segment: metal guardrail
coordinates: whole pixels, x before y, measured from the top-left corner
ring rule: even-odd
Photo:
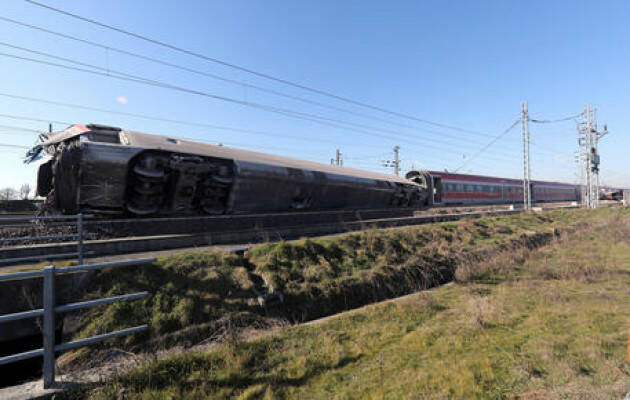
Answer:
[[[43,317],[42,335],[43,339],[43,348],[38,349],[3,357],[0,357],[0,365],[7,364],[35,357],[43,356],[43,385],[45,389],[53,387],[55,383],[55,352],[66,351],[98,342],[108,339],[138,332],[148,329],[147,324],[65,343],[55,345],[55,322],[56,314],[107,304],[119,301],[127,301],[139,299],[148,296],[148,291],[62,305],[55,305],[55,275],[75,272],[144,264],[154,262],[156,258],[145,258],[88,265],[81,265],[58,269],[53,266],[46,266],[43,270],[21,272],[6,274],[0,274],[0,281],[32,277],[43,277],[43,308],[0,316],[0,323],[30,318]]]
[[[0,264],[34,261],[38,261],[42,259],[50,259],[67,258],[77,256],[79,264],[83,264],[84,256],[92,253],[84,251],[83,238],[83,223],[85,219],[94,217],[90,215],[76,214],[76,215],[42,216],[8,217],[0,218],[0,224],[10,222],[52,221],[69,221],[76,220],[76,234],[45,235],[41,236],[30,236],[7,238],[0,238],[0,242],[38,241],[42,241],[54,239],[76,239],[77,243],[77,251],[72,253],[30,256],[4,259],[0,259]]]

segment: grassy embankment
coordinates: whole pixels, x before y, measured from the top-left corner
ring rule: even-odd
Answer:
[[[515,254],[501,253],[486,263],[462,265],[457,271],[455,284],[416,294],[401,300],[373,305],[319,324],[284,329],[270,336],[250,341],[232,341],[205,353],[190,353],[147,364],[120,377],[107,385],[68,395],[114,398],[123,394],[128,398],[334,398],[575,398],[619,398],[630,389],[630,365],[625,360],[630,298],[630,215],[621,210],[603,210],[587,217],[581,212],[561,214],[568,220],[577,216],[592,222],[593,228],[580,230],[538,250],[519,249]],[[528,217],[517,217],[515,224],[526,228]],[[463,222],[450,232],[462,232],[470,222]],[[504,226],[508,219],[498,219],[498,224]],[[608,227],[594,225],[609,221]]]
[[[264,317],[266,313],[257,302],[252,289],[264,281],[269,291],[281,291],[285,299],[277,313],[296,321],[308,320],[430,287],[452,280],[456,266],[488,258],[499,252],[534,246],[552,237],[554,229],[582,225],[619,211],[602,209],[596,216],[581,210],[557,210],[540,214],[518,215],[470,220],[397,229],[368,231],[318,239],[265,244],[250,251],[244,257],[217,252],[187,252],[161,258],[152,265],[105,271],[94,279],[87,298],[96,298],[147,290],[153,295],[144,301],[118,303],[92,310],[82,316],[76,337],[84,337],[149,322],[151,327],[149,334],[128,337],[118,344],[128,349],[164,348],[176,344],[192,345],[211,336],[226,325],[241,326],[274,324],[278,322]],[[66,357],[65,361],[86,357],[89,350],[85,349]]]

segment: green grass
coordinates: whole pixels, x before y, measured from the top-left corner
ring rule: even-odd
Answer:
[[[161,258],[155,264],[101,272],[95,277],[86,298],[98,298],[139,291],[148,291],[152,296],[141,301],[118,303],[93,309],[81,316],[75,337],[86,337],[149,322],[151,328],[147,333],[125,337],[115,342],[118,347],[134,350],[151,350],[178,345],[192,345],[204,340],[227,323],[239,326],[274,324],[255,300],[251,271],[261,277],[271,289],[280,291],[284,294],[283,313],[297,321],[307,320],[423,289],[455,278],[461,281],[473,279],[496,280],[500,274],[489,267],[482,271],[468,267],[477,264],[479,257],[471,257],[468,264],[463,256],[477,249],[491,248],[491,253],[519,238],[526,232],[551,232],[555,229],[594,223],[627,212],[617,209],[604,209],[593,214],[584,210],[556,210],[539,214],[524,214],[444,223],[397,229],[368,231],[318,239],[307,239],[261,245],[246,253],[245,257],[217,252],[185,252]],[[62,360],[62,365],[73,365],[96,359],[93,347],[66,354]],[[456,265],[460,267],[454,277]]]
[[[231,342],[206,353],[190,353],[147,364],[120,377],[108,384],[68,396],[102,399],[116,398],[121,392],[128,398],[161,399],[181,398],[300,399],[360,398],[385,399],[451,398],[474,399],[621,398],[630,388],[630,366],[626,360],[630,290],[630,218],[625,211],[602,211],[589,222],[610,222],[609,227],[586,227],[545,248],[519,254],[516,262],[509,252],[500,254],[488,265],[478,265],[483,273],[466,272],[456,283],[413,295],[401,300],[373,305],[317,325],[298,326],[252,341]],[[509,217],[484,221],[485,226],[515,228]],[[517,217],[518,222],[531,229],[527,217]],[[573,217],[567,213],[560,216],[569,224]],[[456,231],[465,230],[456,223]]]

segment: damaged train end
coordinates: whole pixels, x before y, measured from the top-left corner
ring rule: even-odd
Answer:
[[[55,211],[69,214],[80,212],[104,215],[155,216],[180,215],[212,215],[234,213],[258,213],[303,210],[320,210],[403,207],[421,208],[429,204],[429,192],[427,187],[407,179],[395,176],[281,157],[168,137],[123,130],[119,128],[94,124],[83,125],[75,124],[62,131],[39,136],[41,142],[27,153],[27,162],[35,161],[44,153],[50,158],[39,167],[37,193],[46,199],[47,206]]]

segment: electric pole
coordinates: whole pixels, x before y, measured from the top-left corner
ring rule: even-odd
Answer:
[[[531,194],[530,189],[531,187],[530,183],[531,179],[530,156],[530,143],[529,126],[528,103],[526,100],[525,102],[521,102],[521,114],[522,130],[523,152],[523,168],[524,172],[523,179],[523,206],[525,210],[531,210]]]
[[[580,149],[581,175],[586,179],[582,183],[582,201],[584,206],[588,208],[597,208],[599,201],[599,171],[600,157],[598,151],[598,143],[600,139],[608,133],[606,124],[603,131],[598,131],[596,109],[587,104],[584,109],[582,125],[578,127],[578,142]]]
[[[393,162],[392,160],[383,160],[382,162],[382,166],[389,168],[393,168],[394,170],[395,175],[399,176],[400,168],[400,164],[399,153],[400,147],[397,145],[393,147],[394,158]]]
[[[331,158],[331,165],[342,166],[343,166],[342,154],[339,149],[336,149],[335,159]]]

